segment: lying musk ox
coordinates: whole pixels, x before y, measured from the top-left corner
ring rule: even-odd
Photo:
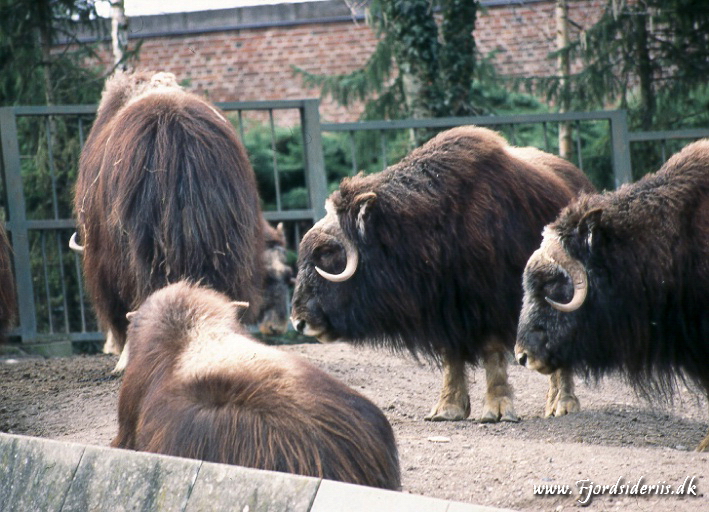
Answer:
[[[110,332],[119,351],[124,347],[127,324],[126,313],[135,309],[153,291],[170,283],[187,277],[211,286],[237,300],[249,301],[257,312],[262,275],[263,227],[254,172],[232,126],[216,108],[202,99],[181,89],[171,73],[119,73],[107,81],[93,126],[81,155],[74,205],[80,238],[84,245],[84,270],[87,287],[101,325]]]
[[[558,370],[577,371],[597,378],[612,371],[618,371],[644,393],[673,392],[678,374],[693,381],[709,394],[709,218],[709,138],[690,145],[674,156],[655,175],[649,175],[636,183],[602,195],[585,195],[562,211],[558,219],[546,228],[541,246],[531,257],[524,272],[524,299],[515,351],[519,363],[546,374]],[[702,451],[709,448],[709,434],[698,447]]]
[[[132,350],[119,395],[119,431],[111,446],[292,473],[398,490],[400,482],[397,448],[392,428],[381,411],[366,398],[299,357],[262,344],[248,337],[237,319],[240,304],[215,291],[181,281],[153,293],[137,311],[129,314],[128,342]]]
[[[17,305],[15,281],[11,263],[12,255],[12,251],[8,237],[4,225],[0,222],[0,343],[5,341],[5,335],[17,316]]]
[[[292,305],[292,322],[297,330],[325,342],[340,339],[406,350],[443,362],[444,383],[439,400],[426,418],[433,420],[460,420],[471,414],[464,364],[482,361],[486,370],[487,388],[482,421],[517,420],[507,379],[507,354],[514,345],[518,315],[522,298],[520,282],[526,260],[540,242],[542,229],[581,190],[592,191],[592,185],[579,170],[564,160],[532,148],[511,148],[500,135],[487,129],[469,126],[443,132],[397,164],[377,174],[346,179],[327,201],[327,215],[304,236],[299,249],[299,267]],[[578,405],[558,398],[560,384],[569,385],[566,375],[556,375],[551,384],[549,414],[564,414]]]

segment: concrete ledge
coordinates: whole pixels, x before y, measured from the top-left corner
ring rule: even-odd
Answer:
[[[492,512],[500,509],[473,505],[307,477],[173,457],[0,433],[0,511],[106,511],[129,510],[172,511],[205,511],[222,510],[276,512],[371,512],[381,510],[393,512],[423,511],[438,512]]]

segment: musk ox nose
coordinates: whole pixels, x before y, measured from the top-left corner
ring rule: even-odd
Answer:
[[[527,354],[524,352],[520,352],[522,353],[517,354],[517,361],[520,365],[524,367],[526,365],[528,358]]]
[[[298,333],[303,334],[306,324],[305,320],[301,319],[299,319],[291,318],[291,321],[295,329]]]

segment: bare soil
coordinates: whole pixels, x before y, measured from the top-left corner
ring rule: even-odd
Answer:
[[[593,511],[686,511],[709,510],[709,454],[693,451],[707,431],[707,402],[700,394],[682,388],[671,405],[659,400],[652,403],[638,398],[621,380],[609,378],[597,385],[578,383],[577,390],[583,411],[563,418],[542,418],[547,378],[513,364],[509,373],[516,392],[516,410],[523,420],[519,423],[481,424],[476,419],[482,407],[485,380],[481,370],[470,372],[470,390],[474,417],[462,422],[430,423],[422,419],[437,399],[442,374],[436,367],[399,355],[337,343],[327,345],[301,344],[282,346],[283,350],[298,353],[372,399],[386,414],[396,432],[400,453],[404,492],[452,500],[519,510],[569,510],[582,506],[577,481],[590,480],[596,485],[633,484],[660,486],[640,496],[641,486],[637,486],[634,494],[604,494],[594,496],[586,508]],[[0,431],[106,446],[117,431],[116,409],[120,380],[109,375],[118,358],[104,355],[80,355],[67,358],[45,359],[25,357],[0,357]],[[534,486],[568,485],[571,495],[535,496]],[[685,489],[696,491],[696,497],[671,494],[688,478],[696,477]]]

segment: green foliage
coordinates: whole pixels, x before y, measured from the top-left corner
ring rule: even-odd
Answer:
[[[96,70],[90,69],[84,65],[86,58],[95,55],[94,47],[84,44],[78,44],[77,34],[80,27],[96,29],[102,26],[92,22],[96,16],[94,2],[83,0],[0,0],[0,106],[17,105],[90,103],[97,101],[100,95],[103,79]],[[59,41],[74,43],[59,50],[51,47]]]
[[[599,21],[586,30],[563,51],[569,52],[571,59],[581,60],[583,67],[569,77],[568,97],[564,97],[560,76],[526,77],[517,79],[516,85],[525,84],[530,92],[542,92],[549,101],[560,104],[567,100],[572,110],[592,110],[612,105],[629,109],[629,121],[631,130],[668,129],[685,128],[699,119],[702,97],[706,95],[706,78],[709,74],[709,4],[702,0],[643,0],[635,2],[618,2],[609,0]],[[703,120],[706,127],[706,114]]]
[[[440,30],[434,17],[434,6],[430,0],[372,0],[367,10],[367,22],[381,40],[363,68],[348,74],[329,76],[310,73],[303,69],[294,67],[294,71],[302,76],[306,85],[320,87],[323,95],[329,95],[338,103],[347,106],[354,100],[365,102],[363,119],[400,118],[411,117],[418,118],[469,115],[481,112],[472,101],[471,89],[476,63],[475,43],[472,34],[474,29],[478,2],[467,0],[440,0],[439,6],[443,17]]]

